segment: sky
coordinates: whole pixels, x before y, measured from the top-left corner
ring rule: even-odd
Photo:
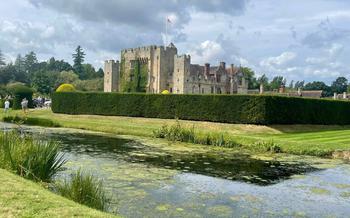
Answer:
[[[39,60],[46,60],[53,56],[58,59],[64,59],[72,64],[72,53],[79,44],[84,48],[86,54],[86,62],[93,64],[96,68],[103,67],[104,60],[119,59],[121,49],[150,45],[162,45],[168,42],[174,42],[180,54],[191,54],[192,63],[204,65],[207,61],[215,66],[221,61],[231,64],[246,66],[252,68],[258,76],[265,74],[270,78],[279,75],[283,76],[289,80],[323,81],[329,84],[341,75],[350,79],[350,0],[178,0],[29,0],[2,0],[0,7],[0,48],[5,55],[7,62],[13,61],[18,54],[24,54],[30,51],[36,52]],[[165,37],[165,24],[168,17],[170,21],[168,29],[168,37]]]

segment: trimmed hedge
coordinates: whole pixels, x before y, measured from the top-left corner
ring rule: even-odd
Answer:
[[[229,123],[258,124],[321,124],[330,125],[336,124],[341,125],[350,124],[350,102],[319,99],[308,99],[291,97],[273,96],[243,95],[165,95],[143,94],[100,93],[84,93],[80,92],[70,93],[56,93],[52,94],[52,109],[54,113],[77,114],[89,114],[113,116],[122,116],[172,119],[176,118],[186,120],[207,121]]]
[[[24,98],[26,98],[28,101],[28,106],[29,108],[33,108],[33,102],[32,98],[33,94],[33,90],[31,88],[21,84],[14,84],[9,87],[8,88],[9,92],[14,96],[13,103],[11,106],[14,110],[22,109],[21,103]]]

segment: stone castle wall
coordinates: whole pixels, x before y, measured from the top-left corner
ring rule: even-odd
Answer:
[[[109,60],[110,61],[105,61],[104,70],[105,75],[104,76],[104,92],[118,92],[119,90],[119,61]]]
[[[232,70],[226,69],[225,63],[221,61],[220,66],[210,68],[209,63],[204,66],[191,64],[191,57],[188,55],[179,55],[176,47],[172,44],[166,48],[163,46],[151,46],[128,49],[121,50],[121,62],[116,62],[106,61],[105,66],[105,92],[113,92],[117,91],[121,92],[136,91],[131,89],[125,91],[124,84],[129,83],[141,76],[135,75],[135,71],[139,70],[142,63],[142,75],[146,74],[147,80],[145,81],[145,91],[148,93],[160,93],[164,90],[168,90],[172,93],[179,94],[222,94],[247,93],[248,84],[240,74],[234,73],[233,65],[231,65]]]

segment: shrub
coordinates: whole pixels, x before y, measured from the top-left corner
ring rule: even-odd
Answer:
[[[39,126],[48,127],[61,127],[61,125],[60,124],[49,119],[42,118],[26,117],[22,117],[17,115],[15,116],[7,116],[3,117],[3,121],[9,123],[19,123],[29,125]]]
[[[61,195],[78,203],[103,211],[107,209],[107,199],[103,187],[102,182],[96,180],[93,175],[83,174],[80,170],[71,176],[70,180],[66,180],[60,183],[56,183],[55,188],[56,192],[57,192]]]
[[[24,98],[26,98],[28,101],[28,107],[32,108],[33,106],[32,95],[33,97],[33,91],[31,88],[19,83],[15,83],[8,86],[8,90],[14,97],[12,107],[14,110],[21,109],[21,103]]]
[[[23,137],[19,134],[14,132],[8,133],[0,133],[0,167],[15,172],[19,175],[35,181],[50,182],[55,174],[60,170],[65,161],[62,154],[59,150],[59,145],[55,142],[38,140],[28,136]]]
[[[70,84],[64,84],[60,85],[57,89],[56,92],[75,92],[76,90],[74,86]]]
[[[153,133],[154,137],[159,138],[163,138],[169,141],[177,141],[198,144],[215,146],[224,147],[236,147],[241,146],[240,144],[231,139],[227,139],[223,134],[210,134],[208,133],[204,135],[198,134],[200,133],[195,132],[195,128],[194,126],[190,129],[182,127],[178,121],[175,125],[170,126],[170,127],[165,125],[158,130],[155,130]]]
[[[55,113],[78,114],[87,114],[125,116],[138,117],[161,118],[206,121],[229,123],[258,124],[306,124],[343,125],[350,124],[350,102],[346,101],[341,101],[318,99],[308,99],[291,97],[275,96],[241,95],[166,95],[144,94],[99,93],[86,93],[76,92],[74,93],[54,93],[52,96],[53,100],[52,109]]]
[[[257,142],[250,145],[247,147],[251,150],[259,152],[265,152],[278,153],[282,153],[282,148],[278,145],[272,141],[268,142]]]

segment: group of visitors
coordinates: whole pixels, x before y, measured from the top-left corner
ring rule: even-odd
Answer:
[[[22,110],[26,115],[28,111],[28,101],[25,97],[23,100],[22,98],[21,104]],[[10,108],[11,104],[10,106],[10,102],[8,98],[7,98],[4,103],[4,112],[7,114],[9,112]]]

